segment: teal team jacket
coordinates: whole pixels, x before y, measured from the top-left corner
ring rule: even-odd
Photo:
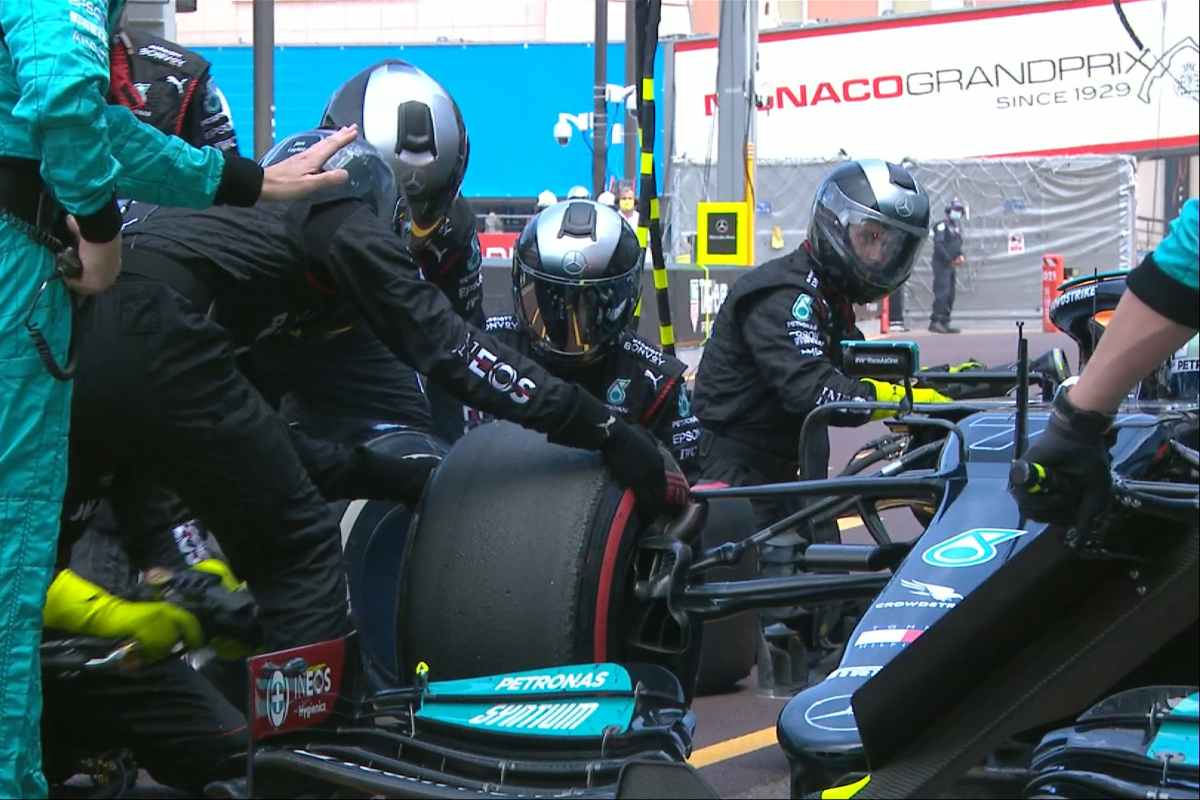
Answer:
[[[40,161],[42,178],[69,213],[86,216],[102,209],[115,195],[177,206],[206,207],[212,203],[225,164],[221,153],[210,146],[199,150],[138,121],[127,108],[106,103],[109,81],[109,35],[115,31],[125,0],[0,0],[0,155]]]

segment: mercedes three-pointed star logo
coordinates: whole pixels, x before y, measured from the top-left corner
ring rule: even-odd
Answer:
[[[580,275],[587,267],[587,260],[585,256],[581,251],[568,251],[564,256],[562,263],[564,271],[571,275]]]
[[[804,718],[809,725],[818,729],[833,732],[852,732],[857,730],[854,714],[851,705],[851,695],[843,694],[822,699],[815,702],[805,711]]]

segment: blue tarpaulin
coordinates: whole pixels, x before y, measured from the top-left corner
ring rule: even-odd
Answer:
[[[591,187],[590,137],[576,132],[566,148],[556,143],[551,132],[560,112],[575,114],[592,111],[594,52],[590,43],[568,44],[508,44],[353,46],[278,46],[275,53],[276,138],[317,125],[320,114],[336,86],[359,70],[386,57],[408,60],[431,74],[453,94],[462,109],[471,141],[471,159],[463,192],[469,197],[532,197],[547,187],[562,198],[573,184]],[[245,156],[253,153],[252,47],[246,46],[193,47],[213,63],[213,75],[230,102]],[[624,85],[624,44],[609,44],[607,60],[608,83]],[[623,177],[623,149],[612,145],[609,138],[608,174]],[[624,121],[620,105],[608,104],[609,122]],[[655,71],[660,82],[663,74],[661,49]],[[658,141],[663,141],[660,112]],[[659,149],[659,175],[663,174]]]

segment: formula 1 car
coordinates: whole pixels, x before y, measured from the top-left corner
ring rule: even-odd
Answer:
[[[778,736],[792,766],[793,794],[847,797],[1012,796],[1023,797],[1194,797],[1198,789],[1197,640],[1198,461],[1196,448],[1200,425],[1192,363],[1188,394],[1171,396],[1162,370],[1149,377],[1133,394],[1114,425],[1112,510],[1092,524],[1067,529],[1023,519],[1007,490],[1008,481],[1029,479],[1022,448],[1046,425],[1047,410],[1019,401],[963,416],[945,407],[919,408],[898,422],[911,431],[942,429],[935,458],[910,471],[884,469],[875,479],[839,479],[794,488],[829,498],[870,496],[923,508],[931,521],[848,638],[842,661],[826,680],[795,695],[779,717]],[[1124,287],[1123,274],[1073,280],[1054,309],[1054,318],[1078,342],[1084,363]]]

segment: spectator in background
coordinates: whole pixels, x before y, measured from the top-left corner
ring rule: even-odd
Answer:
[[[551,190],[545,188],[538,196],[535,205],[535,213],[541,211],[558,202],[557,197]]]
[[[613,209],[617,209],[617,203],[615,195],[611,192],[606,190],[599,194],[596,199],[598,203],[605,206]]]
[[[484,221],[485,233],[498,233],[503,231],[503,228],[500,217],[493,209],[486,216]]]
[[[945,207],[945,219],[934,226],[934,249],[932,257],[933,285],[934,298],[930,320],[929,330],[934,333],[947,334],[959,333],[960,329],[949,326],[955,297],[956,285],[955,270],[966,262],[962,247],[961,221],[964,215],[964,204],[955,196]]]
[[[622,217],[636,230],[639,224],[639,216],[636,206],[636,199],[633,186],[627,183],[621,186],[619,191],[618,210]]]
[[[586,200],[590,199],[590,194],[586,187],[579,185],[574,185],[568,190],[567,199],[581,199]]]

